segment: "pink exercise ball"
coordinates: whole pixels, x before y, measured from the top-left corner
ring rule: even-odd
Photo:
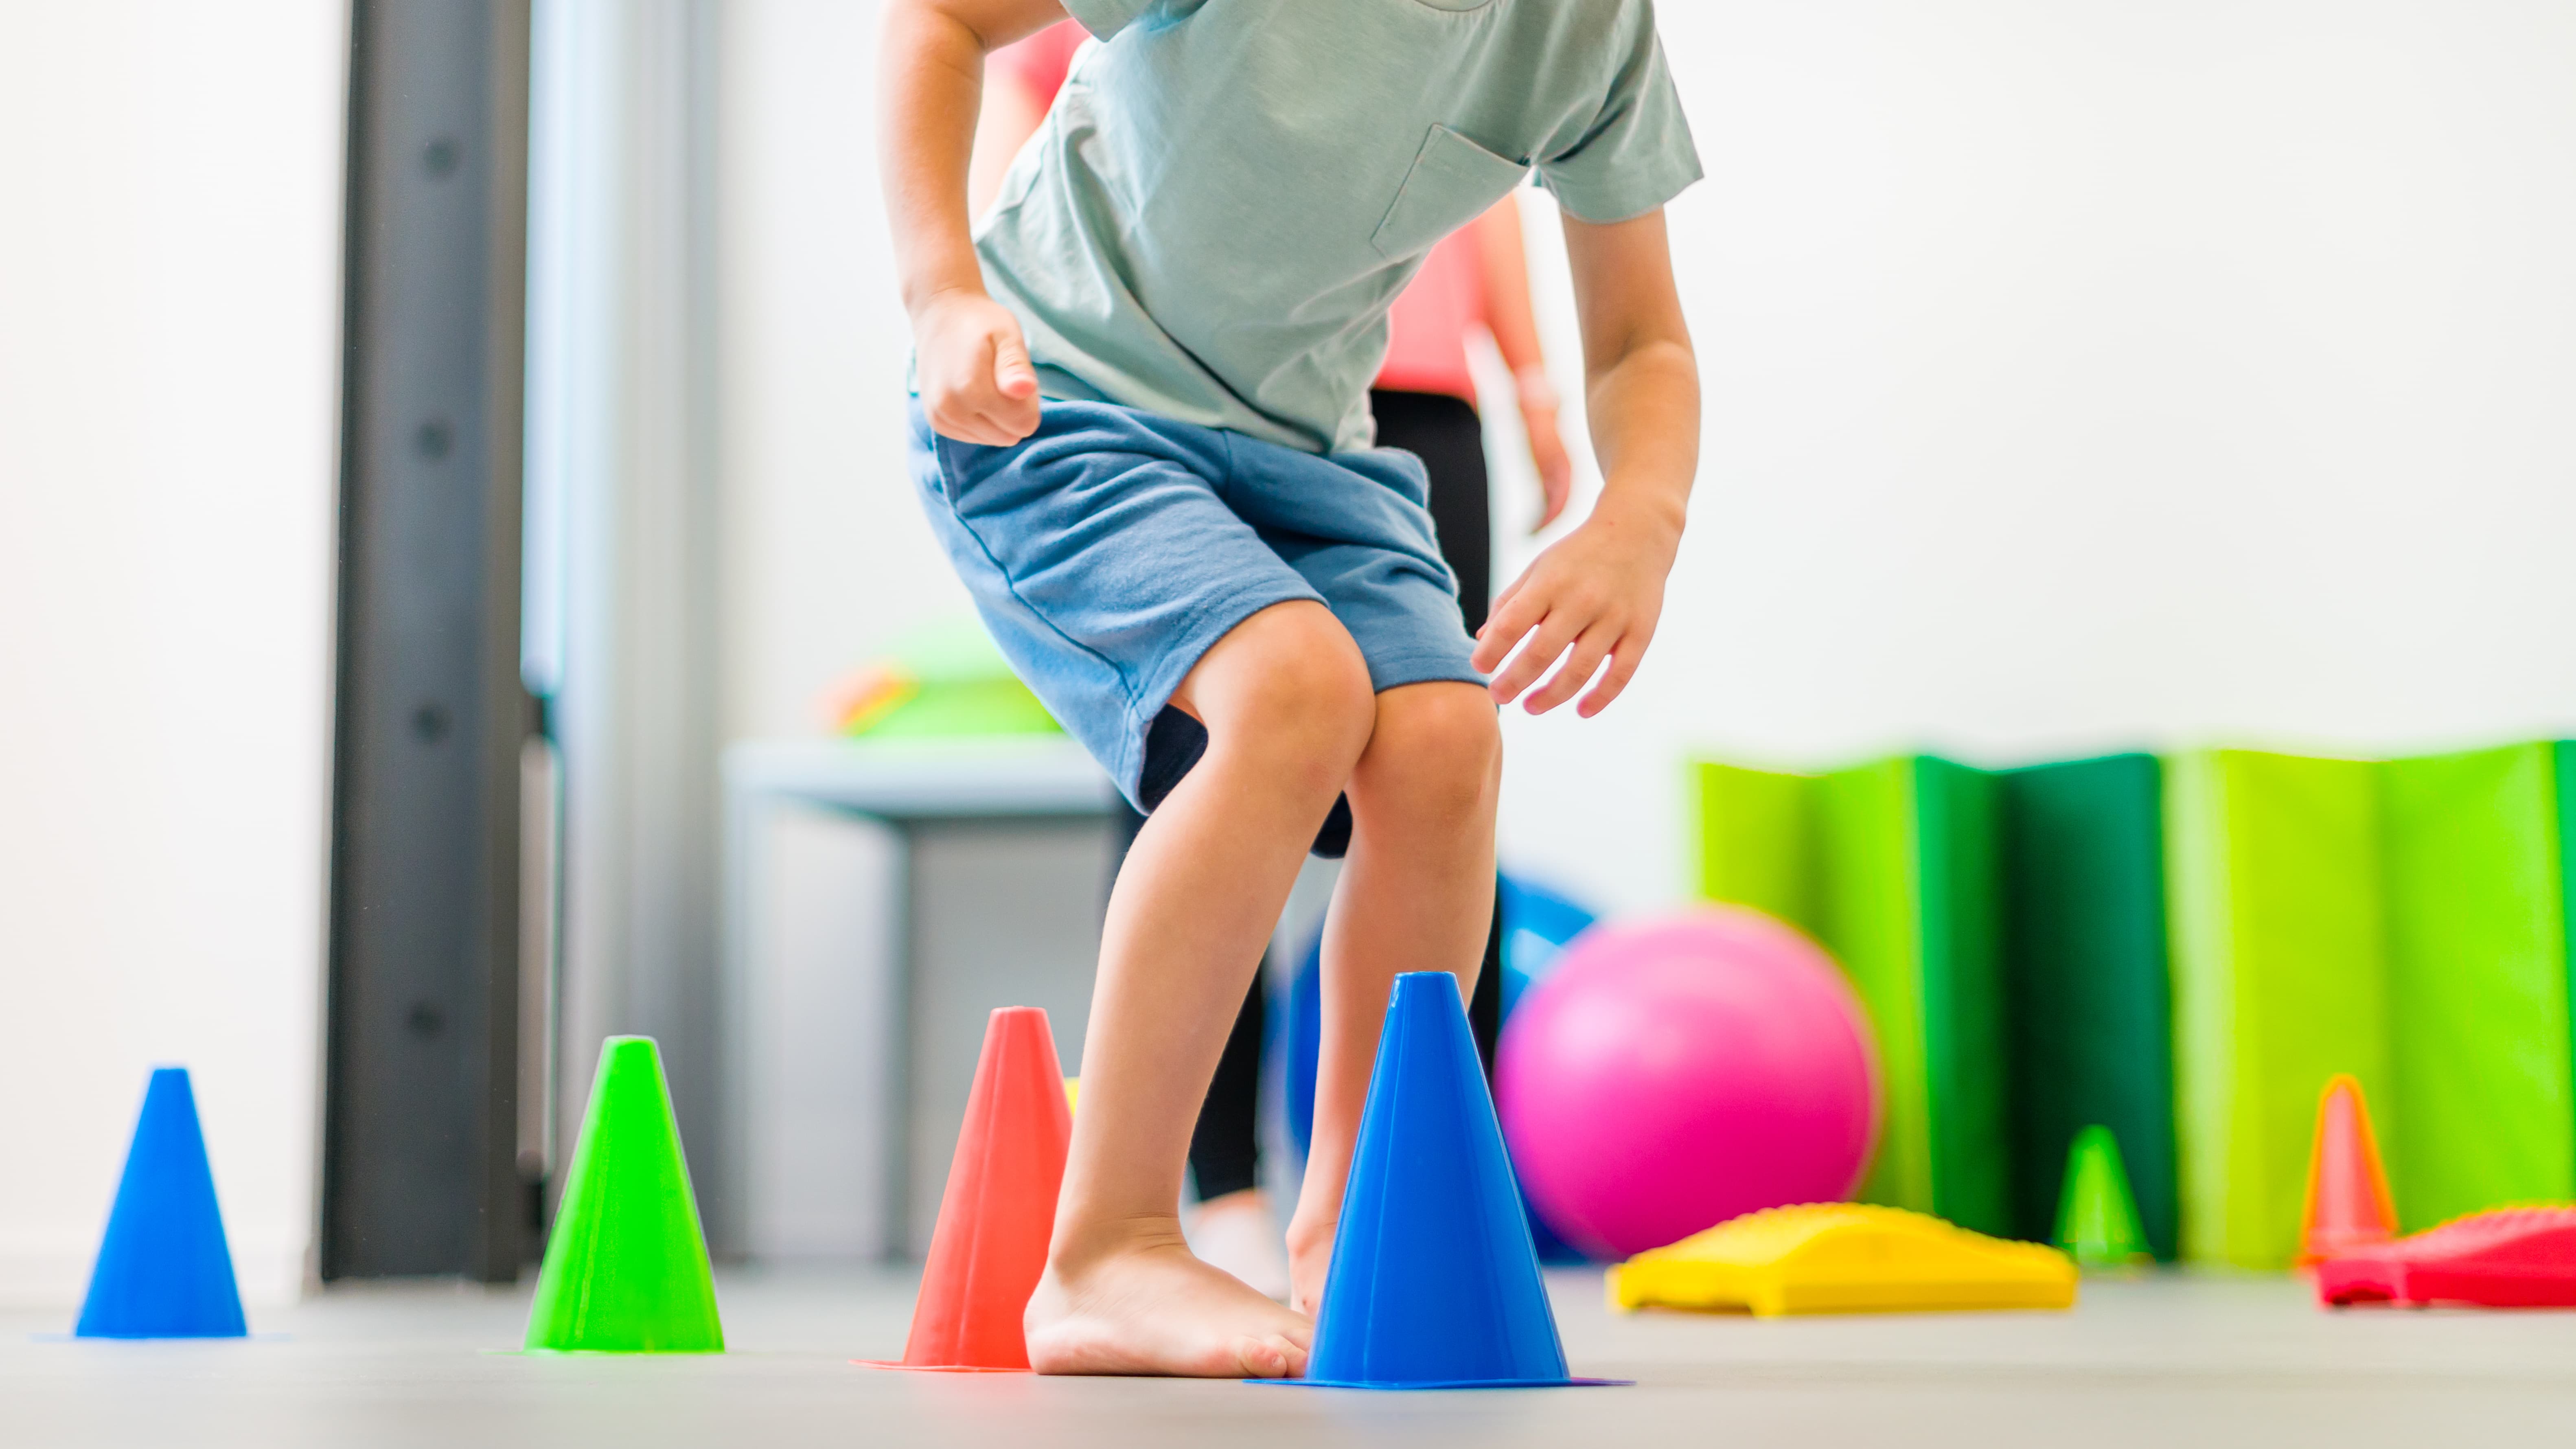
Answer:
[[[1502,1124],[1521,1183],[1542,1217],[1574,1246],[1597,1258],[1621,1258],[1674,1242],[1743,1213],[1793,1203],[1841,1200],[1858,1187],[1881,1121],[1876,1046],[1860,1004],[1833,960],[1802,933],[1756,910],[1721,906],[1654,921],[1593,928],[1569,946],[1550,975],[1527,991],[1498,1043],[1496,1088]]]

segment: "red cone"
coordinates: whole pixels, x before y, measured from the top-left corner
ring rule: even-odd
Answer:
[[[992,1013],[934,1233],[903,1361],[878,1367],[952,1371],[1026,1371],[1030,1367],[1023,1331],[1023,1313],[1045,1266],[1071,1129],[1064,1079],[1044,1010],[1013,1006]]]
[[[2338,1074],[2328,1081],[2321,1100],[2311,1160],[2298,1264],[2303,1266],[2394,1238],[2398,1219],[2360,1085],[2352,1075]]]

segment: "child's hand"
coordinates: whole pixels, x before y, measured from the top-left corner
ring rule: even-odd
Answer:
[[[1627,687],[1655,630],[1679,539],[1679,525],[1645,509],[1622,509],[1606,492],[1589,521],[1546,550],[1496,601],[1471,659],[1477,670],[1494,674],[1489,692],[1497,703],[1510,703],[1563,656],[1565,662],[1523,705],[1530,714],[1542,714],[1573,698],[1609,658],[1610,666],[1577,707],[1578,716],[1590,719],[1604,709]]]
[[[960,288],[939,294],[920,307],[915,317],[916,381],[927,420],[938,435],[983,446],[1011,446],[1035,432],[1040,419],[1037,382],[1016,317],[989,297]]]

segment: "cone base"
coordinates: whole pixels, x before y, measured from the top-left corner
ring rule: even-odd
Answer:
[[[962,1374],[1029,1374],[1035,1371],[1026,1368],[970,1365],[918,1365],[895,1361],[851,1360],[854,1365],[878,1370]]]
[[[487,1351],[492,1353],[536,1357],[632,1357],[721,1356],[728,1351],[722,1348],[684,1349],[568,1349],[544,1347],[524,1347],[517,1349]]]
[[[1249,1379],[1241,1381],[1253,1385],[1377,1391],[1475,1390],[1634,1386],[1635,1380],[1571,1377],[1546,1380],[1468,1380],[1412,1382],[1360,1381],[1312,1379]]]

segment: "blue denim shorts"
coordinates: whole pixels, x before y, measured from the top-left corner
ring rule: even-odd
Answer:
[[[1289,599],[1323,602],[1356,640],[1377,691],[1432,680],[1483,684],[1426,505],[1427,479],[1417,458],[1393,448],[1319,455],[1108,403],[1045,401],[1037,432],[1013,447],[980,447],[933,434],[916,399],[911,407],[911,468],[931,523],[1002,652],[1062,725],[1098,759],[1132,802],[1149,811],[1204,749],[1204,731],[1167,706],[1172,692],[1210,646],[1254,612]]]

